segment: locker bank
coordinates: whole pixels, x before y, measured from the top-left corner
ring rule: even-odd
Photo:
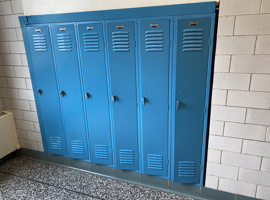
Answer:
[[[215,1],[206,3],[188,4],[87,12],[49,15],[25,16],[19,16],[27,55],[45,152],[51,154],[103,165],[126,171],[160,177],[178,183],[188,183],[202,186],[204,181],[205,161],[208,128],[209,100],[211,89],[211,77],[215,24]]]

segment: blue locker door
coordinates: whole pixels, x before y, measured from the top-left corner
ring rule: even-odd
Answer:
[[[138,170],[138,144],[137,121],[136,81],[135,45],[134,22],[109,22],[107,25],[107,36],[109,60],[109,67],[111,83],[111,89],[112,97],[109,98],[113,101],[113,120],[116,161],[116,167],[120,169],[134,170]]]
[[[169,79],[169,66],[170,44],[170,20],[151,20],[147,21],[140,21],[140,57],[141,91],[142,127],[143,151],[143,161],[144,173],[154,175],[167,176],[168,170],[168,121]]]
[[[36,91],[35,98],[39,105],[38,108],[41,110],[38,110],[39,120],[44,128],[42,133],[46,138],[48,150],[48,153],[52,154],[67,155],[66,147],[64,131],[62,119],[58,94],[57,84],[52,52],[49,29],[48,26],[41,26],[39,27],[29,27],[27,28],[29,44],[32,57],[32,65],[29,66],[34,68],[33,69],[32,79],[33,87]]]
[[[206,93],[209,48],[208,44],[210,36],[210,28],[211,22],[210,18],[191,18],[189,19],[179,19],[176,21],[177,25],[177,42],[176,75],[175,114],[174,152],[174,181],[184,183],[199,183],[200,179],[200,170],[202,154],[204,120],[204,112]]]
[[[106,73],[105,52],[104,48],[103,25],[102,23],[97,23],[93,24],[89,23],[90,24],[79,24],[78,29],[81,57],[81,62],[83,74],[85,99],[87,111],[87,115],[89,131],[90,136],[91,162],[95,163],[111,165],[112,163],[112,148],[109,113],[108,98],[107,84]]]
[[[58,74],[60,89],[59,95],[62,102],[63,112],[67,141],[68,153],[71,158],[82,159],[88,159],[89,155],[87,143],[87,134],[85,128],[85,121],[83,107],[80,78],[78,61],[76,49],[76,45],[75,34],[73,25],[68,25],[64,24],[62,25],[51,25],[52,33],[54,50],[55,54],[56,66]]]

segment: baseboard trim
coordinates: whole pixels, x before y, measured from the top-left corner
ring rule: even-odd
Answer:
[[[215,199],[224,200],[256,200],[256,198],[248,197],[236,194],[234,194],[204,187],[201,187],[189,184],[174,183],[173,181],[153,176],[138,173],[130,171],[117,169],[115,168],[97,164],[69,158],[50,154],[42,152],[26,149],[23,148],[8,155],[0,160],[0,164],[13,157],[16,156],[47,163],[64,167],[72,169],[86,172],[113,179],[126,182],[143,186],[168,192],[192,198],[196,199],[205,200],[217,200]]]

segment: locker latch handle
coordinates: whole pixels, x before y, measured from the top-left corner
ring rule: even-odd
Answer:
[[[85,97],[86,97],[88,101],[89,99],[89,95],[90,97],[89,93],[85,93]]]
[[[145,98],[143,96],[142,100],[144,106],[145,104]]]
[[[65,92],[64,91],[60,91],[60,94],[63,98],[65,96]]]
[[[42,92],[42,91],[43,90],[39,89],[38,88],[37,92],[41,97]]]
[[[175,102],[177,103],[176,108],[177,109],[179,109],[180,102],[179,101]]]
[[[115,102],[115,95],[112,95],[112,100],[114,104]]]

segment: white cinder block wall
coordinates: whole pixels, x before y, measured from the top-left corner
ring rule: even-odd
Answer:
[[[221,0],[215,65],[214,76],[209,146],[207,168],[206,187],[212,188],[229,192],[265,199],[270,199],[270,92],[270,0]]]
[[[7,110],[12,111],[15,119],[19,141],[22,147],[40,151],[43,151],[43,147],[41,137],[34,99],[27,61],[23,41],[22,35],[19,23],[18,16],[23,15],[22,3],[21,0],[1,1],[0,2],[0,110],[3,106]]]

